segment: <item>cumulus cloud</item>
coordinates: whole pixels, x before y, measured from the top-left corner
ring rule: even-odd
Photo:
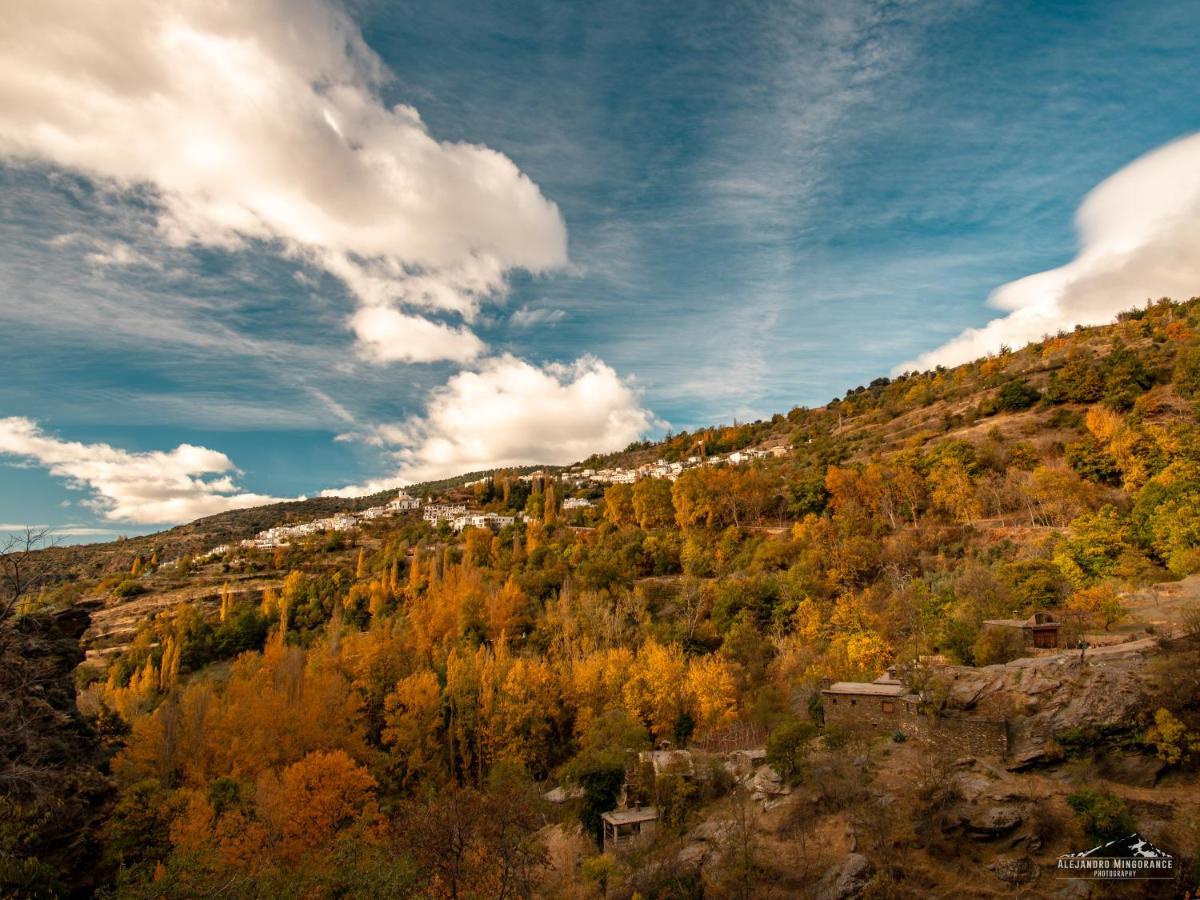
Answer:
[[[411,106],[385,107],[378,94],[389,73],[342,9],[321,0],[241,0],[235,2],[132,0],[80,4],[74,0],[12,0],[0,35],[0,156],[37,160],[79,171],[123,189],[150,190],[162,235],[173,244],[236,248],[250,241],[266,242],[343,280],[361,305],[349,322],[367,357],[380,362],[474,358],[483,346],[465,324],[454,328],[423,318],[421,311],[457,316],[469,325],[485,300],[503,292],[510,269],[544,272],[567,264],[566,231],[558,209],[509,158],[484,146],[435,140]],[[127,264],[137,261],[119,247],[94,259],[97,264]]]
[[[1187,299],[1200,291],[1200,137],[1199,133],[1160,147],[1112,175],[1089,193],[1075,217],[1081,241],[1078,256],[1067,265],[1023,278],[1000,287],[988,298],[991,305],[1009,313],[977,329],[969,329],[950,342],[896,369],[900,371],[963,363],[999,349],[1003,343],[1015,347],[1078,324],[1090,325],[1108,323],[1117,313],[1149,299],[1165,296]]]
[[[178,523],[229,510],[277,502],[281,499],[242,491],[235,483],[236,467],[224,453],[184,443],[169,451],[131,452],[101,443],[91,444],[62,440],[44,432],[35,421],[19,417],[0,418],[0,456],[14,457],[22,463],[45,467],[54,476],[66,479],[69,487],[90,493],[84,504],[110,520],[137,523]]]
[[[570,364],[550,364],[540,367],[510,355],[488,358],[474,369],[458,373],[430,394],[424,415],[399,424],[377,426],[367,434],[353,436],[381,446],[393,446],[397,469],[391,477],[327,492],[331,494],[363,495],[410,483],[456,475],[467,471],[536,463],[561,464],[584,458],[593,453],[621,449],[660,423],[640,403],[639,394],[608,365],[588,355]]]

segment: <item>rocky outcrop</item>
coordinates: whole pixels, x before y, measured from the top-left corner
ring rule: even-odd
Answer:
[[[1018,807],[1010,805],[995,805],[979,808],[969,808],[960,815],[960,821],[970,836],[980,840],[991,840],[1009,834],[1023,822],[1023,814]]]
[[[839,864],[832,867],[824,873],[814,895],[815,900],[851,900],[861,896],[871,878],[872,873],[871,864],[865,856],[859,853],[851,853]]]
[[[780,775],[770,766],[763,766],[757,770],[750,782],[751,795],[754,800],[765,802],[777,797],[788,794],[792,791]]]
[[[111,784],[99,771],[100,745],[96,735],[75,708],[74,670],[83,657],[78,638],[87,626],[88,607],[77,606],[58,616],[34,614],[0,624],[0,818],[16,844],[4,847],[0,857],[0,896],[61,895],[85,893],[96,876],[97,828],[111,793]]]
[[[950,706],[988,719],[1006,719],[1010,725],[1010,759],[1015,768],[1035,764],[1044,758],[1047,747],[1056,736],[1074,728],[1123,726],[1132,723],[1145,708],[1147,689],[1144,675],[1147,658],[1157,652],[1157,641],[1149,639],[1087,651],[1082,661],[1075,651],[1055,656],[1017,660],[1007,664],[979,668],[947,667],[938,673],[947,680]]]

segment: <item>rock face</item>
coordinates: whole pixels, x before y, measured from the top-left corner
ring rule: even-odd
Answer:
[[[87,626],[88,608],[80,606],[59,615],[31,615],[0,623],[0,797],[9,803],[2,815],[22,838],[0,863],[0,895],[89,895],[96,875],[98,848],[96,835],[103,808],[112,790],[109,781],[98,769],[101,753],[97,736],[76,710],[73,671],[83,657],[78,638]],[[59,882],[34,889],[27,884],[6,884],[4,876],[22,872],[28,859],[47,864]]]
[[[843,862],[830,868],[823,876],[814,895],[815,900],[850,900],[861,896],[871,877],[871,865],[867,858],[859,853],[850,853]]]
[[[1017,660],[1007,664],[980,668],[946,667],[941,673],[949,680],[949,698],[952,705],[985,717],[1010,720],[1010,761],[1017,767],[1036,764],[1044,755],[1048,742],[1070,728],[1129,724],[1146,702],[1145,660],[1157,650],[1154,639],[1148,639],[1089,651],[1082,662],[1075,651],[1056,656]]]

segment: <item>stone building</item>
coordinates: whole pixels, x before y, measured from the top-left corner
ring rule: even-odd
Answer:
[[[866,728],[884,734],[900,734],[960,753],[1006,758],[1008,752],[1009,738],[1007,721],[985,719],[969,713],[929,715],[920,710],[920,698],[890,671],[873,682],[834,682],[826,684],[821,690],[826,726]]]
[[[905,699],[907,691],[904,685],[889,674],[870,682],[834,682],[821,690],[826,725],[867,726],[877,729],[894,731],[899,728],[901,719],[901,707],[907,702],[913,702]]]

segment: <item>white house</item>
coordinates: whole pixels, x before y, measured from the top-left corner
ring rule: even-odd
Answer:
[[[456,517],[451,522],[452,528],[456,531],[461,531],[467,527],[488,528],[499,529],[514,524],[515,516],[501,515],[486,513],[473,513]]]
[[[420,499],[413,497],[402,491],[387,504],[389,509],[399,512],[419,509],[421,504]]]

